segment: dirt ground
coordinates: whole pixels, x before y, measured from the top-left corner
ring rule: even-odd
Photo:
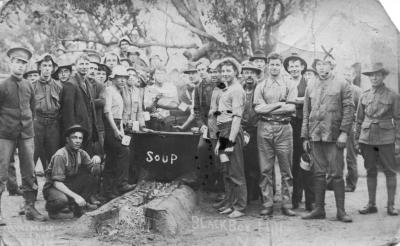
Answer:
[[[231,246],[242,245],[294,245],[298,246],[305,245],[322,245],[327,246],[346,245],[359,246],[375,245],[387,245],[394,237],[400,227],[400,217],[389,217],[386,213],[386,192],[384,176],[380,173],[378,187],[377,198],[378,214],[360,216],[357,210],[367,203],[367,194],[365,172],[360,162],[359,166],[360,176],[357,190],[353,193],[346,193],[346,210],[353,217],[354,223],[345,224],[334,220],[336,211],[333,193],[328,190],[326,200],[327,220],[302,221],[299,216],[304,213],[304,203],[296,212],[300,215],[293,218],[282,216],[277,205],[272,219],[265,219],[259,216],[260,202],[252,202],[247,209],[246,216],[236,220],[231,220],[215,212],[211,205],[214,194],[198,192],[199,206],[193,215],[189,224],[184,226],[184,230],[177,237],[165,237],[148,233],[143,234],[143,236],[126,240],[116,239],[112,241],[106,241],[100,237],[83,238],[68,234],[69,230],[74,226],[76,220],[61,222],[49,221],[45,223],[26,221],[23,216],[17,215],[22,199],[21,197],[10,197],[7,193],[3,195],[2,207],[4,215],[8,222],[8,226],[0,228],[0,232],[7,242],[18,242],[22,245],[166,245],[227,245]],[[37,208],[44,213],[44,201],[40,194]],[[398,195],[395,202],[400,209],[399,197]]]

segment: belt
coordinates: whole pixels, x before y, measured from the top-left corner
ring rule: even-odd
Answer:
[[[58,120],[60,119],[56,118],[43,117],[39,115],[36,115],[35,121],[36,120],[38,122],[45,124],[49,124],[58,123]]]
[[[268,124],[277,125],[286,125],[290,123],[290,121],[288,120],[280,120],[282,121],[276,120],[269,120],[262,118],[260,118],[260,121],[270,123]]]

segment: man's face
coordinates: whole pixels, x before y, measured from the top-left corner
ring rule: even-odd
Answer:
[[[105,64],[109,67],[112,69],[110,70],[112,70],[114,66],[118,65],[118,58],[117,56],[113,54],[109,54],[106,58],[105,60]]]
[[[310,71],[306,71],[304,75],[304,76],[307,81],[307,83],[311,83],[315,80],[316,76],[314,72]]]
[[[301,75],[301,71],[305,68],[304,67],[299,60],[290,60],[288,66],[288,70],[290,74],[294,79],[298,79]]]
[[[44,78],[48,78],[50,77],[52,73],[54,68],[53,65],[52,61],[42,61],[40,64],[40,65],[39,69],[42,77]]]
[[[187,73],[188,83],[189,86],[192,87],[196,86],[199,82],[200,78],[199,80],[199,73],[194,71],[192,71]]]
[[[209,71],[208,72],[212,83],[216,83],[219,82],[220,78],[220,72],[216,69],[209,69]]]
[[[266,65],[266,63],[264,59],[255,59],[254,61],[253,59],[253,64],[257,67],[261,69],[263,71]]]
[[[382,85],[385,77],[382,72],[376,72],[370,75],[369,76],[369,77],[371,84],[372,87],[378,87]]]
[[[88,60],[84,59],[79,59],[76,64],[76,69],[79,74],[85,76],[88,71],[90,62]]]
[[[113,80],[113,84],[119,89],[123,89],[125,87],[128,77],[120,76],[115,76]]]
[[[204,64],[200,63],[197,67],[198,74],[199,74],[201,79],[206,79],[208,76],[207,70],[207,66]]]
[[[282,63],[280,59],[271,59],[268,64],[268,70],[270,75],[273,76],[278,76],[280,74]]]
[[[120,45],[121,51],[126,52],[127,51],[129,47],[129,43],[127,41],[123,40],[124,41],[121,41]]]
[[[89,63],[87,77],[93,79],[95,79],[96,74],[98,70],[98,65],[94,63]]]
[[[66,68],[61,68],[58,74],[59,80],[63,83],[69,80],[71,74],[71,70],[70,70]]]
[[[38,80],[39,78],[39,73],[35,72],[33,73],[31,73],[27,75],[27,78],[28,82],[32,83]]]
[[[326,78],[328,77],[332,70],[332,66],[330,62],[326,61],[318,61],[316,64],[316,68],[317,72],[321,78]]]
[[[242,74],[246,84],[250,85],[254,84],[257,78],[257,74],[254,70],[248,69],[244,69]]]
[[[102,84],[104,84],[107,78],[107,76],[106,71],[98,70],[96,74],[95,79],[96,81]]]
[[[22,76],[26,70],[27,66],[27,62],[24,61],[17,58],[12,58],[10,62],[10,69],[11,73],[18,76]]]
[[[236,75],[236,71],[234,69],[232,65],[223,65],[221,68],[221,73],[222,79],[221,77],[222,82],[227,83],[232,82],[234,79]]]
[[[75,132],[71,134],[66,138],[67,142],[67,145],[74,150],[76,150],[80,149],[83,142],[83,133],[81,132]]]
[[[166,74],[165,72],[160,70],[156,70],[153,77],[154,77],[154,79],[157,83],[162,84],[165,82],[166,78]]]
[[[346,68],[344,72],[344,77],[347,82],[351,84],[352,84],[356,76],[355,70],[354,69],[350,67],[351,68]]]
[[[134,70],[131,69],[127,71],[129,75],[129,77],[127,81],[127,85],[130,86],[135,86],[137,87],[139,83],[138,82],[138,78],[137,74],[135,70]]]

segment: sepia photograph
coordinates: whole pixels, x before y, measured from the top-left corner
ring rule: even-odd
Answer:
[[[400,246],[400,184],[397,180],[400,169],[400,1],[396,0],[0,0],[0,246],[140,246],[144,245],[213,246]]]

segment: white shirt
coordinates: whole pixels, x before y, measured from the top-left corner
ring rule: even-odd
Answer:
[[[120,119],[121,121],[123,114],[123,110],[124,104],[122,96],[119,90],[113,85],[110,86],[105,88],[105,98],[104,113],[110,113],[113,117],[115,119]]]

